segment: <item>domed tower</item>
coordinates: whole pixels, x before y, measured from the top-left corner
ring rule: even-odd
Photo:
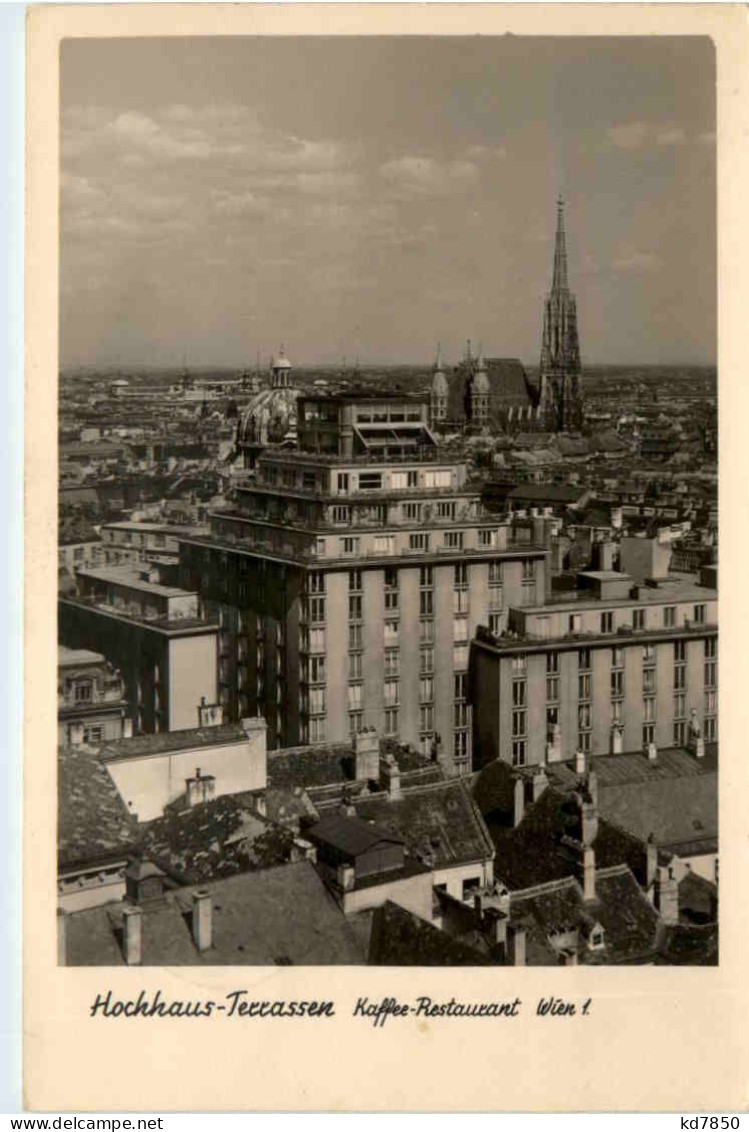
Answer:
[[[488,423],[489,415],[489,400],[490,386],[482,348],[480,347],[476,369],[471,382],[470,397],[470,413],[472,423],[478,426],[483,426]]]
[[[449,386],[443,369],[441,345],[438,346],[433,378],[430,394],[430,406],[432,423],[438,425],[446,420],[447,413]]]
[[[271,388],[276,389],[289,388],[291,384],[291,374],[292,366],[285,354],[283,345],[278,354],[271,362]]]

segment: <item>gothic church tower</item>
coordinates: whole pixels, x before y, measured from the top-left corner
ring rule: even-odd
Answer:
[[[540,409],[546,430],[556,432],[580,430],[583,419],[583,394],[577,324],[576,301],[568,287],[566,239],[564,223],[564,205],[560,196],[557,203],[557,223],[552,285],[545,301],[540,369]]]

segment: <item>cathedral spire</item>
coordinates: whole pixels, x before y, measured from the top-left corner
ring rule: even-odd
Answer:
[[[564,201],[560,194],[557,200],[557,222],[552,285],[552,292],[556,293],[568,290],[566,236],[564,222]]]

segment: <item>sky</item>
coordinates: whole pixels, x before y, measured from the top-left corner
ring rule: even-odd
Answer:
[[[472,38],[221,38],[65,40],[61,60],[61,365],[254,365],[258,350],[263,364],[282,345],[297,365],[348,362],[430,364],[439,340],[447,364],[459,360],[468,337],[490,356],[520,357],[528,366],[538,364],[543,298],[550,283],[557,195],[566,200],[570,285],[577,298],[583,364],[714,363],[716,359],[716,219],[715,66],[711,41],[699,38]]]

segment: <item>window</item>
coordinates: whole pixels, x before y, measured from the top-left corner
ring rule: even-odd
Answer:
[[[388,735],[393,735],[398,733],[398,712],[397,708],[390,708],[385,710],[385,733]]]
[[[386,613],[390,613],[398,610],[399,600],[399,595],[397,590],[386,590],[384,596],[384,604]]]
[[[559,698],[559,678],[556,676],[548,676],[546,680],[546,696],[547,702],[556,702]]]
[[[663,608],[663,619],[664,627],[671,628],[675,626],[676,608],[673,606],[667,606]]]
[[[362,706],[363,692],[363,686],[358,683],[356,684],[349,684],[348,689],[348,707],[349,711],[359,710]]]
[[[430,673],[434,671],[434,648],[423,648],[420,652],[420,671],[422,674],[426,673]]]
[[[349,473],[337,473],[337,490],[339,494],[344,494],[349,492]]]
[[[674,667],[674,690],[682,690],[686,688],[686,667],[682,665]]]
[[[395,548],[395,540],[393,535],[377,535],[374,537],[373,548],[375,554],[388,555],[394,554]]]
[[[421,588],[432,587],[434,583],[433,574],[433,566],[421,566],[419,572],[419,584]]]
[[[324,683],[326,678],[325,671],[325,656],[312,656],[309,661],[309,679],[311,683]]]
[[[85,727],[83,733],[83,740],[86,745],[96,746],[101,744],[103,740],[103,726],[91,726],[89,727]]]
[[[656,669],[643,669],[643,694],[656,691]]]
[[[674,746],[680,747],[685,745],[686,741],[686,721],[682,720],[676,720],[674,723],[674,727],[673,738]]]
[[[525,672],[526,668],[526,659],[525,654],[514,654],[511,659],[511,665],[513,672]]]
[[[512,699],[513,707],[524,707],[526,704],[526,696],[527,686],[525,680],[514,680],[512,686]]]
[[[357,650],[362,648],[362,641],[363,637],[362,630],[362,624],[349,624],[349,650]]]
[[[655,731],[655,727],[653,723],[645,723],[643,726],[643,730],[642,734],[643,738],[643,747],[647,748],[650,744],[654,743]]]
[[[468,613],[469,605],[469,595],[467,590],[456,590],[453,594],[453,614],[464,614]]]
[[[468,569],[467,564],[463,563],[455,566],[454,571],[454,588],[456,589],[463,590],[468,588]]]
[[[488,626],[489,630],[494,636],[498,636],[501,634],[502,622],[502,617],[501,613],[491,612],[488,619],[489,623]]]
[[[490,586],[501,586],[503,583],[503,563],[499,562],[489,562],[489,582]]]
[[[612,700],[611,707],[611,717],[612,723],[622,723],[622,718],[623,702],[620,700]]]
[[[418,471],[412,471],[407,471],[407,487],[410,489],[414,489],[418,487]]]
[[[431,702],[434,698],[434,681],[433,677],[422,677],[420,681],[420,702]]]
[[[362,680],[362,653],[353,653],[349,655],[349,680]]]
[[[448,531],[444,533],[444,546],[449,549],[463,549],[464,539],[463,532]]]
[[[455,520],[456,506],[455,502],[438,502],[437,507],[437,518]]]
[[[334,523],[340,524],[349,523],[351,519],[351,509],[349,506],[341,505],[337,505],[332,508],[332,519]]]
[[[399,702],[399,682],[396,680],[387,680],[384,684],[384,701],[387,706],[396,706]]]
[[[428,534],[420,533],[413,533],[409,535],[409,548],[412,550],[416,550],[425,551],[429,549],[430,538]]]
[[[420,521],[421,515],[421,503],[403,503],[403,518],[408,521]]]
[[[325,688],[311,688],[309,693],[310,715],[320,714],[324,714],[326,709],[325,704]]]
[[[697,624],[705,624],[706,620],[706,605],[702,604],[696,604],[694,607],[694,622]]]
[[[558,706],[552,706],[546,708],[546,719],[547,733],[551,732],[554,727],[558,724],[559,718],[559,710]]]
[[[376,473],[368,472],[366,473],[360,473],[358,479],[358,486],[360,491],[381,490],[382,484],[382,473]]]
[[[717,662],[711,661],[704,664],[704,679],[705,687],[714,688],[717,684]]]
[[[386,677],[393,677],[399,675],[399,666],[400,654],[398,649],[390,649],[385,652],[384,657],[384,668]]]
[[[341,539],[341,551],[343,555],[350,555],[359,554],[360,538],[348,536]]]
[[[308,605],[310,622],[321,622],[325,620],[325,597],[310,597]]]
[[[643,699],[644,719],[647,722],[653,722],[656,717],[656,702],[655,697],[646,697]]]
[[[468,662],[468,658],[469,652],[467,644],[455,644],[453,647],[453,667],[457,669],[466,669]]]
[[[310,718],[309,725],[309,740],[312,744],[325,741],[325,721],[324,717]]]
[[[512,735],[516,737],[526,735],[527,731],[527,712],[523,710],[512,711]]]
[[[624,668],[624,648],[616,647],[612,649],[611,658],[611,662],[612,668]]]
[[[706,740],[712,742],[717,739],[717,721],[716,717],[706,717],[704,721],[704,736]]]
[[[581,627],[581,618],[580,614],[568,614],[568,632],[572,634],[579,632]]]
[[[620,670],[612,670],[610,675],[611,679],[611,695],[612,699],[618,699],[623,697],[624,693],[624,672]]]
[[[590,674],[585,673],[578,676],[578,700],[589,700],[591,695],[591,679]]]
[[[556,652],[548,652],[546,655],[546,669],[547,673],[559,673],[559,654]]]
[[[674,717],[679,718],[686,717],[686,697],[683,692],[675,693],[674,700]]]
[[[717,694],[715,690],[709,690],[705,692],[705,715],[714,715],[717,710]]]
[[[526,583],[535,581],[535,562],[532,560],[523,560],[522,565],[522,581]]]
[[[419,626],[419,639],[421,644],[431,644],[434,640],[434,623],[430,620],[421,620]]]
[[[326,542],[325,538],[318,537],[315,541],[315,553],[317,557],[324,557],[326,553]]]
[[[397,647],[398,643],[399,627],[399,622],[396,620],[389,620],[384,622],[384,641],[386,647],[391,646]]]
[[[498,531],[495,529],[481,529],[478,533],[478,543],[480,547],[496,547],[498,544]]]
[[[359,711],[349,713],[349,731],[352,736],[354,736],[362,730],[363,726],[363,713]]]
[[[580,731],[578,734],[578,749],[586,753],[590,752],[592,747],[592,735],[590,731]]]
[[[524,739],[514,739],[512,742],[512,762],[513,766],[526,766],[526,747],[527,741]]]
[[[386,589],[396,589],[398,586],[398,569],[391,567],[386,567],[384,571],[384,584]]]
[[[715,659],[717,656],[717,638],[709,638],[704,641],[704,655],[705,659]]]
[[[645,628],[645,609],[633,609],[633,629],[637,630],[641,630]]]
[[[349,596],[349,620],[361,620],[362,616],[362,599],[361,595],[356,594]]]
[[[467,675],[464,673],[454,675],[454,698],[457,700],[465,699],[467,694]]]
[[[419,719],[420,732],[432,732],[434,728],[434,709],[432,705],[424,705],[420,706]]]
[[[359,569],[349,570],[348,579],[349,577],[349,592],[362,592],[362,571]]]
[[[455,617],[453,621],[453,642],[466,642],[468,639],[468,619],[465,617]]]
[[[451,486],[452,476],[450,470],[427,470],[424,474],[424,485],[426,489],[435,488],[447,488]]]
[[[491,586],[489,590],[489,609],[492,611],[498,611],[502,609],[503,603],[503,591],[501,587],[495,586]]]
[[[684,663],[686,659],[686,641],[676,641],[674,644],[674,662],[677,664]]]
[[[580,731],[585,730],[589,730],[591,727],[591,705],[587,703],[578,705],[578,728]]]
[[[590,669],[591,664],[590,653],[590,649],[586,648],[578,650],[578,666],[581,671]]]
[[[309,645],[309,652],[316,653],[325,652],[326,647],[325,628],[310,628],[308,639]]]
[[[653,666],[656,662],[656,656],[654,644],[647,644],[643,646],[643,666]]]
[[[76,703],[89,702],[93,700],[93,686],[91,682],[87,681],[88,682],[77,683],[75,686],[74,697]]]
[[[613,632],[613,611],[607,611],[602,613],[600,618],[601,622],[601,633],[609,633]]]

